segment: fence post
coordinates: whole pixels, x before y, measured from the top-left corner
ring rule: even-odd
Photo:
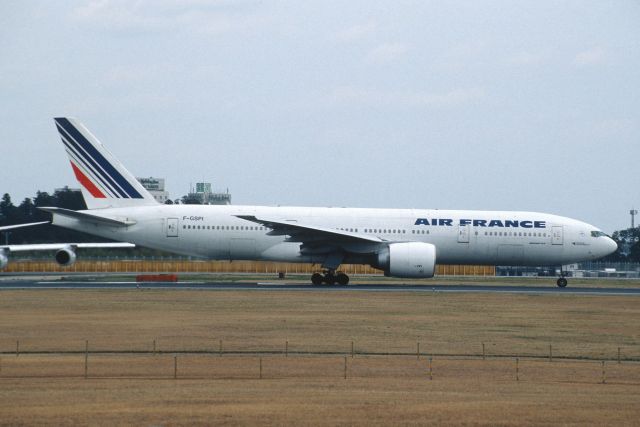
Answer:
[[[418,342],[417,345],[417,353],[416,351],[417,360],[419,360],[420,354],[420,342]]]
[[[20,356],[19,355],[19,340],[16,340],[16,357]]]
[[[288,357],[288,340],[286,340],[285,343],[285,357]]]
[[[344,379],[347,379],[347,358],[345,355],[344,360]]]
[[[433,378],[432,360],[432,356],[430,356],[429,359],[429,379],[432,380]]]
[[[155,356],[157,354],[156,347],[156,339],[154,339],[153,342],[153,352]]]
[[[178,359],[177,355],[174,355],[174,379],[177,379],[177,359]]]
[[[485,349],[485,344],[486,343],[482,342],[482,359],[485,360],[485,354],[486,356]]]
[[[219,340],[219,356],[222,356],[223,349],[222,340]]]
[[[351,341],[351,358],[355,357],[354,356],[354,341]]]
[[[604,384],[606,383],[605,366],[605,362],[604,359],[601,363],[602,369],[602,377],[601,381],[603,385]]]
[[[519,358],[516,357],[516,381],[519,381]]]
[[[619,347],[618,346],[617,359],[618,364],[622,363],[621,362],[621,348]]]
[[[260,357],[259,360],[259,379],[262,379],[263,378],[262,371],[262,357]]]
[[[87,379],[88,375],[88,357],[89,347],[88,340],[86,340],[85,343],[85,355],[84,374],[84,378]]]
[[[549,362],[552,362],[552,346],[553,345],[549,344]]]

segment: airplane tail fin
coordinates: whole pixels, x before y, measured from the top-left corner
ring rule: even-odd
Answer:
[[[98,140],[93,134],[76,119],[70,118],[54,118],[55,123],[69,158],[75,177],[80,184],[82,193],[88,209],[92,209],[141,206],[159,204],[153,197],[135,178]]]

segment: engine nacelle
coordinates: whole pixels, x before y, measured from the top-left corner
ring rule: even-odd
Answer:
[[[5,268],[7,266],[8,262],[8,257],[4,251],[2,250],[0,250],[0,270]]]
[[[74,250],[70,247],[66,247],[59,250],[55,253],[55,260],[59,265],[66,266],[70,266],[74,264],[76,260],[76,254]]]
[[[407,242],[403,243],[390,243],[386,249],[378,254],[377,267],[381,268],[385,271],[385,275],[404,278],[429,278],[433,277],[435,273],[436,255],[436,247],[432,244],[420,242]]]

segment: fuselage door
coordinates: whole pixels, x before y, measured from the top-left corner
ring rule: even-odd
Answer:
[[[178,237],[178,218],[167,218],[167,222],[166,233],[167,237]]]
[[[470,229],[470,225],[460,225],[458,229],[458,242],[461,243],[469,243]]]
[[[562,245],[563,243],[563,227],[561,226],[553,226],[552,229],[552,244],[555,245]]]

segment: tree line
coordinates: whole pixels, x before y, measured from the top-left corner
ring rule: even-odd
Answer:
[[[0,202],[0,226],[10,225],[51,220],[51,214],[37,209],[37,207],[56,207],[74,210],[82,210],[87,208],[80,191],[65,188],[56,190],[52,195],[46,192],[37,191],[35,198],[26,198],[17,206],[13,203],[10,195],[5,192]],[[49,225],[29,227],[1,233],[0,244],[4,244],[8,241],[12,244],[43,243],[52,242],[102,242],[107,240],[92,235]],[[618,243],[618,250],[604,259],[607,261],[618,262],[640,262],[640,227],[636,227],[613,232],[612,238]],[[201,202],[197,200],[192,200],[185,196],[181,203],[190,204],[196,204]]]

